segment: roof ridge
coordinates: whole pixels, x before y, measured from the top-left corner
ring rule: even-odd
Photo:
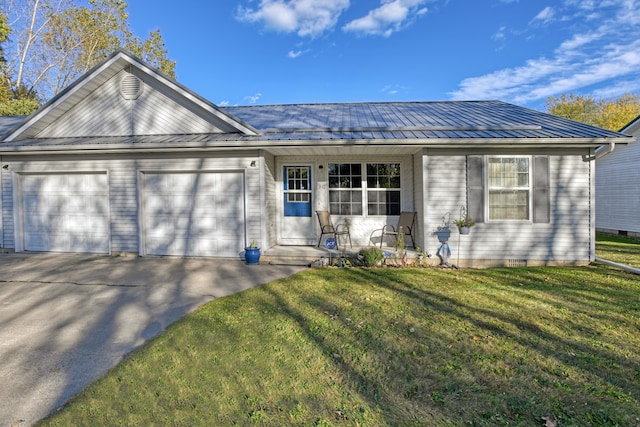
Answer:
[[[508,104],[503,101],[497,100],[435,100],[430,101],[360,101],[338,102],[323,102],[301,103],[289,103],[267,104],[253,105],[217,106],[222,109],[243,108],[255,108],[278,107],[307,106],[316,106],[357,105],[395,105],[430,104],[460,104],[483,103],[499,103]]]

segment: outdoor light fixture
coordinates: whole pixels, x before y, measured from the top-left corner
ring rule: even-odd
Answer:
[[[319,168],[321,170],[325,167],[323,165],[319,165],[318,169]]]
[[[8,170],[9,166],[10,165],[6,164],[2,166],[3,169]]]
[[[252,160],[250,164],[250,167],[256,167],[256,161],[254,160]]]

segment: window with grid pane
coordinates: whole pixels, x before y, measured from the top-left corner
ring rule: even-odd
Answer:
[[[367,165],[367,185],[368,215],[399,215],[401,210],[400,201],[400,164],[396,163],[373,163]]]
[[[328,165],[329,191],[329,209],[331,214],[346,215],[362,215],[362,165],[358,163],[336,163]]]
[[[530,196],[531,192],[530,185],[530,157],[488,157],[489,216],[489,220],[528,220],[530,216]]]

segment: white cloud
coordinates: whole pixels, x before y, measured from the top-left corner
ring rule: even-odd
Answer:
[[[256,93],[258,94],[247,96],[246,95],[243,99],[243,102],[249,104],[256,104],[258,101],[262,96],[262,94],[260,93]]]
[[[427,8],[422,6],[427,0],[382,0],[381,6],[372,10],[365,16],[354,20],[346,24],[342,29],[347,32],[352,32],[363,35],[381,35],[388,38],[392,33],[401,30],[411,23],[416,17],[422,15],[427,12]]]
[[[309,52],[308,48],[307,50],[301,50],[293,51],[293,50],[288,52],[287,56],[292,59],[298,58],[299,57]]]
[[[267,28],[287,33],[295,32],[300,36],[316,37],[329,30],[334,28],[341,13],[350,6],[350,0],[261,0],[259,5],[256,9],[239,7],[237,17],[243,21],[253,23],[263,23]]]
[[[500,99],[523,104],[568,92],[591,91],[614,96],[625,92],[625,86],[619,82],[640,81],[640,27],[631,24],[640,18],[636,0],[613,0],[600,3],[588,2],[588,5],[574,0],[567,0],[564,6],[572,6],[562,12],[574,16],[573,25],[581,25],[587,30],[575,34],[560,43],[550,55],[531,59],[518,66],[498,70],[485,75],[464,79],[459,85],[459,89],[449,94],[454,99]],[[600,20],[600,27],[592,27],[587,14],[579,14],[584,10],[592,12],[594,7],[596,12],[606,12],[607,19]],[[628,85],[626,91],[633,91],[640,83]]]
[[[622,94],[627,93],[638,93],[640,90],[640,79],[635,79],[629,80],[623,80],[617,81],[610,85],[593,91],[592,95],[597,99],[610,99],[618,97]]]
[[[229,101],[227,100],[224,100],[220,101],[217,105],[221,107],[224,107],[229,106]]]
[[[496,41],[503,41],[506,39],[506,35],[505,30],[506,32],[506,28],[505,26],[501,26],[498,30],[492,37],[493,40]]]
[[[379,92],[384,93],[390,95],[395,95],[402,92],[407,92],[407,88],[401,85],[395,84],[391,84],[393,85],[387,85],[383,87]]]
[[[532,23],[541,21],[543,23],[549,23],[553,18],[555,14],[555,12],[553,8],[549,6],[547,7],[546,7],[541,11],[533,18]]]

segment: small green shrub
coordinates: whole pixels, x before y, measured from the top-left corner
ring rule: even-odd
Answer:
[[[359,251],[359,258],[361,258],[364,266],[369,267],[376,266],[378,261],[382,260],[384,257],[383,252],[379,248],[375,247],[368,248],[364,248]]]

